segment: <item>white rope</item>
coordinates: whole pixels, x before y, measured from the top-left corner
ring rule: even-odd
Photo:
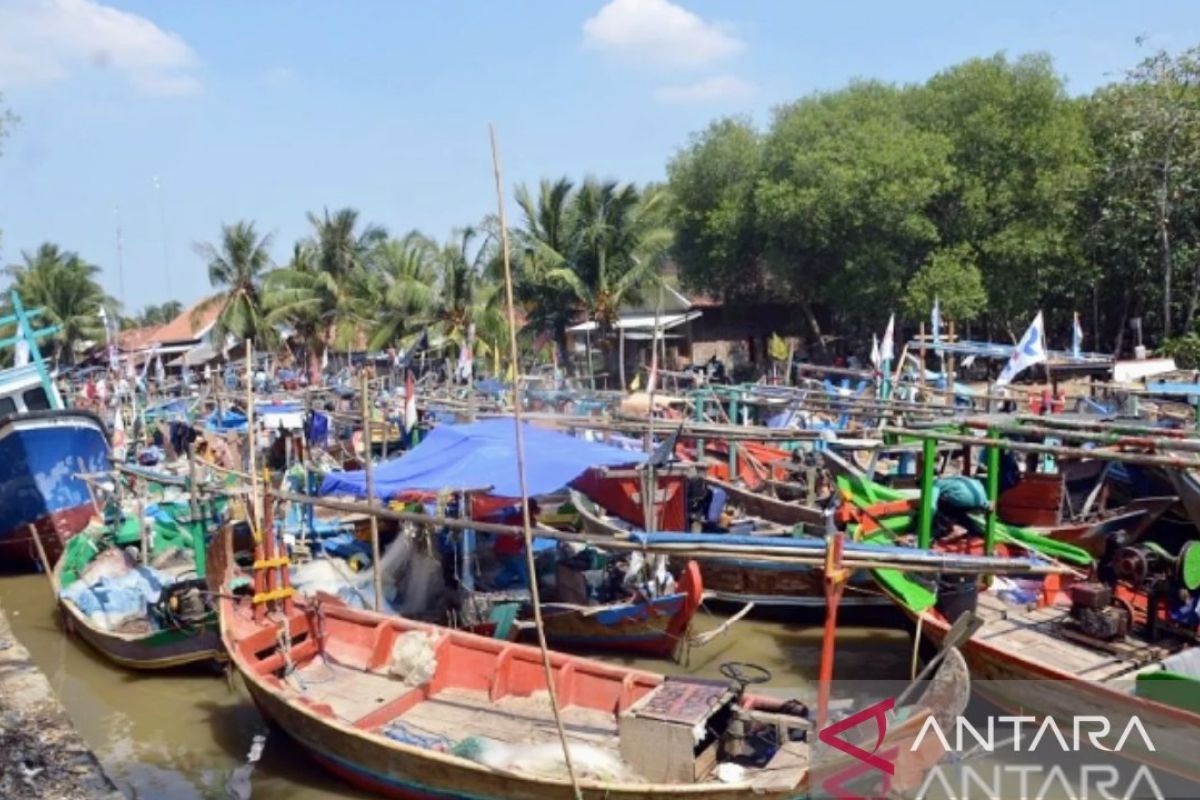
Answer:
[[[755,606],[755,602],[749,602],[744,605],[742,609],[725,621],[715,629],[689,637],[688,642],[689,647],[702,647],[710,643],[721,635],[728,631],[734,624],[744,618]]]

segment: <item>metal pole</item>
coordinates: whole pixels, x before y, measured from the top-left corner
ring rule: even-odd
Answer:
[[[923,440],[920,485],[920,499],[918,541],[918,547],[923,550],[930,548],[932,539],[934,471],[937,451],[937,441],[933,437]]]
[[[993,555],[996,533],[997,511],[996,507],[998,498],[1001,449],[998,445],[999,431],[989,430],[987,436],[992,445],[987,448],[987,486],[988,508],[986,515],[985,542],[985,555]]]

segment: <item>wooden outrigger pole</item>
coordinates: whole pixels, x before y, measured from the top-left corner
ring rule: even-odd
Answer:
[[[561,745],[567,774],[576,800],[582,800],[582,794],[563,725],[542,617],[533,544],[531,517],[524,459],[524,445],[521,413],[522,399],[520,391],[520,371],[514,377],[513,393],[514,397],[513,413],[518,474],[521,495],[522,525],[529,587],[548,698]],[[514,365],[518,363],[518,352],[516,334],[516,318],[507,229],[505,219],[500,161],[494,128],[489,126],[494,177],[497,197],[503,267],[504,271],[510,357]]]

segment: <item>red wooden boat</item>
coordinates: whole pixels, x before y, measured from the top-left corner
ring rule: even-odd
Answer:
[[[535,648],[350,608],[327,596],[305,601],[293,598],[286,587],[256,580],[257,596],[235,595],[229,538],[223,534],[213,554],[211,576],[223,575],[218,587],[222,635],[231,660],[260,710],[327,769],[358,787],[389,797],[540,799],[572,796],[548,695],[541,653]],[[745,693],[746,685],[760,681],[743,665],[727,665],[730,683],[673,678],[551,652],[549,658],[563,726],[583,798],[605,800],[794,798],[806,792],[814,732],[801,705]],[[888,729],[887,743],[906,751],[931,711],[919,705]],[[737,758],[748,748],[766,748],[762,767]],[[268,546],[261,563],[272,565]]]

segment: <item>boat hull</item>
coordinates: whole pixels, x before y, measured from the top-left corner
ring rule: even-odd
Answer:
[[[313,760],[347,783],[378,796],[406,800],[489,800],[494,797],[509,800],[544,800],[557,797],[568,800],[574,796],[569,783],[518,777],[487,769],[463,767],[460,760],[388,745],[362,736],[350,735],[287,703],[258,683],[254,676],[240,670],[253,700],[264,717],[276,724],[305,750]],[[584,783],[580,795],[587,800],[660,800],[664,797],[679,797],[691,800],[729,800],[752,797],[799,798],[805,793],[793,789],[781,792],[755,791],[743,786],[722,787],[718,784],[677,786],[618,784],[597,788]]]
[[[564,608],[552,603],[543,604],[542,613],[546,639],[552,646],[568,649],[626,652],[664,657],[670,656],[684,636],[703,598],[704,591],[700,567],[694,562],[688,562],[682,571],[677,593],[647,601],[609,606],[596,609],[571,607]]]
[[[167,628],[140,635],[124,634],[98,629],[73,603],[59,599],[66,630],[78,636],[107,659],[124,668],[142,670],[172,669],[198,663],[223,661],[225,657],[217,612],[213,610],[197,626],[186,628]],[[60,593],[62,562],[53,571],[53,579],[56,595]]]
[[[113,663],[128,669],[147,670],[173,669],[193,664],[223,661],[225,656],[215,611],[195,630],[164,629],[143,636],[133,637],[103,631],[91,626],[70,603],[63,603],[68,628]]]
[[[0,420],[0,529],[0,562],[5,566],[28,566],[36,562],[36,550],[30,534],[30,525],[35,525],[51,560],[56,558],[65,540],[85,527],[91,516],[91,500],[86,483],[75,475],[81,472],[99,472],[108,469],[109,441],[103,423],[93,413],[77,410],[52,410],[15,415]]]
[[[1155,750],[1146,750],[1138,736],[1130,737],[1128,748],[1122,751],[1122,755],[1192,782],[1200,782],[1200,768],[1195,755],[1200,747],[1200,714],[1137,696],[1102,683],[1078,679],[1070,673],[1023,658],[1021,653],[990,645],[986,639],[974,638],[959,646],[971,673],[973,691],[999,707],[1015,714],[1036,711],[1039,716],[1052,716],[1064,726],[1083,716],[1102,717],[1112,720],[1114,730],[1120,731],[1130,718],[1136,716],[1146,729]],[[907,614],[914,621],[920,618],[919,631],[928,642],[939,648],[950,626],[938,615],[928,613],[921,615],[909,610]]]

